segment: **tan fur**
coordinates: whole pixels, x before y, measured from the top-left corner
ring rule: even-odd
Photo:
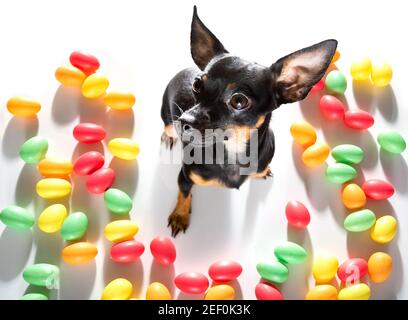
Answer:
[[[203,178],[199,175],[193,172],[191,172],[189,176],[189,177],[194,183],[194,184],[202,186],[224,186],[223,182],[222,184],[218,179],[213,179],[207,180]]]

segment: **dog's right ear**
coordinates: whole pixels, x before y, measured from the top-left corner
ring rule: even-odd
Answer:
[[[203,23],[198,16],[197,12],[197,8],[195,5],[194,8],[193,17],[191,27],[191,54],[194,61],[197,66],[202,70],[204,70],[208,63],[216,56],[225,53],[229,53],[222,44],[215,36]]]

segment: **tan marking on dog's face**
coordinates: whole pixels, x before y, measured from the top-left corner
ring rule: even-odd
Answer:
[[[237,87],[236,83],[229,83],[226,87],[227,90],[233,90]]]
[[[203,74],[201,78],[202,80],[203,81],[207,81],[209,77],[207,76],[209,75],[205,74],[204,75]]]
[[[191,172],[189,176],[190,178],[194,183],[194,184],[202,186],[224,186],[224,184],[217,179],[213,179],[207,180],[202,177],[196,173],[195,172]]]

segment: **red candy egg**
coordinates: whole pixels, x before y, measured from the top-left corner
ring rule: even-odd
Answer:
[[[150,248],[152,254],[155,260],[159,263],[166,266],[171,264],[175,262],[176,256],[176,250],[175,246],[173,242],[170,238],[162,236],[158,236],[151,241]]]
[[[261,282],[256,285],[255,290],[255,294],[257,299],[260,300],[283,300],[283,297],[280,291],[275,287],[272,284],[266,283]]]
[[[185,293],[194,294],[199,294],[205,292],[209,286],[209,282],[206,276],[200,273],[194,272],[187,272],[179,275],[175,277],[174,282],[178,289]]]
[[[359,258],[353,258],[347,260],[340,265],[337,272],[338,277],[341,281],[345,283],[352,284],[359,280],[360,280],[367,274],[368,266],[367,262],[363,259]]]
[[[143,244],[135,240],[130,240],[114,244],[111,248],[110,255],[112,260],[119,263],[128,263],[133,262],[139,259],[139,258],[144,252],[145,248]]]
[[[293,227],[300,228],[305,228],[310,222],[310,214],[308,210],[302,203],[298,201],[293,200],[287,203],[286,207],[285,212],[288,223],[290,225]]]
[[[222,260],[217,262],[216,262],[211,265],[208,272],[211,279],[216,282],[227,282],[235,280],[242,272],[242,266],[238,263],[234,261],[228,260]]]
[[[380,180],[374,179],[370,180],[368,180],[363,183],[362,188],[366,196],[371,199],[378,200],[385,200],[389,198],[393,195],[395,191],[393,186],[388,182]]]
[[[322,79],[320,80],[311,88],[311,92],[316,92],[320,91],[324,89],[325,85],[324,81]]]
[[[358,130],[363,130],[367,129],[373,125],[374,123],[374,119],[371,115],[371,114],[362,110],[348,110],[347,112],[346,110],[344,117],[344,124],[350,128]]]
[[[73,167],[73,171],[78,175],[83,176],[91,174],[102,167],[104,164],[104,156],[100,153],[96,151],[90,151],[81,155],[74,163]]]
[[[109,168],[101,168],[90,175],[87,180],[86,183],[87,188],[89,192],[96,194],[104,193],[105,191],[111,187],[115,179],[115,173],[113,169]]]
[[[106,135],[106,132],[104,128],[96,124],[90,123],[81,123],[77,125],[76,125],[73,130],[73,134],[75,139],[80,142],[89,144],[98,142],[104,139]]]
[[[87,75],[89,75],[95,72],[100,66],[100,64],[97,58],[93,55],[78,51],[75,51],[71,53],[70,58],[70,63],[75,67],[81,70]]]
[[[321,97],[319,105],[321,113],[322,113],[324,117],[330,120],[336,120],[343,119],[345,111],[345,108],[343,102],[334,96],[330,95],[325,95]]]

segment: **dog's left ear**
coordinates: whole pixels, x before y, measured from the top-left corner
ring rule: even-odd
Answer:
[[[301,100],[305,98],[314,84],[316,84],[324,75],[329,66],[337,46],[337,40],[327,40],[322,42],[295,52],[280,59],[271,66],[274,82],[275,92],[277,99],[278,105],[289,103]]]

